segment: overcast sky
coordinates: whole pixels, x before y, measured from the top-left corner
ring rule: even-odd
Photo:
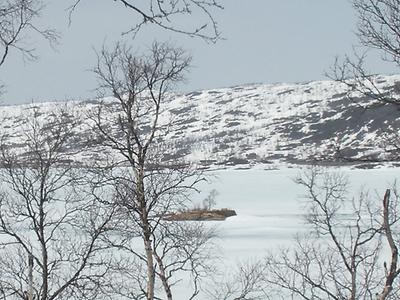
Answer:
[[[356,18],[348,0],[220,0],[226,8],[215,15],[222,33],[225,39],[215,44],[208,44],[201,40],[173,34],[150,27],[140,32],[134,40],[125,37],[134,48],[144,49],[150,45],[153,40],[169,41],[188,50],[193,56],[193,67],[185,85],[180,87],[181,92],[230,86],[248,83],[296,82],[325,79],[324,72],[328,70],[336,55],[342,55],[352,52],[352,46],[358,44],[355,34]],[[18,53],[13,52],[0,72],[0,79],[7,85],[7,91],[1,102],[6,104],[89,98],[97,95],[93,90],[96,86],[95,76],[88,70],[94,66],[96,59],[94,49],[99,49],[103,43],[111,44],[121,38],[121,33],[135,23],[135,16],[112,0],[95,0],[85,0],[73,16],[72,25],[68,26],[67,1],[51,0],[41,20],[43,25],[54,26],[62,35],[60,43],[54,50],[42,41],[35,43],[40,60],[33,62],[25,62]],[[382,63],[377,56],[372,54],[370,68],[377,73],[392,73],[397,71],[390,65]]]

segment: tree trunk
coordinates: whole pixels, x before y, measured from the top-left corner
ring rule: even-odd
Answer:
[[[137,184],[136,182],[137,191],[138,203],[140,207],[140,217],[142,225],[142,230],[144,246],[146,255],[147,267],[147,300],[154,300],[155,280],[155,275],[152,244],[151,237],[152,236],[151,227],[149,223],[148,216],[145,193],[144,176],[144,159],[139,157],[138,162],[139,166],[136,172],[136,176]]]
[[[391,259],[390,263],[389,270],[385,270],[386,272],[386,278],[385,285],[381,293],[378,295],[377,300],[385,300],[391,292],[393,288],[393,283],[399,274],[399,270],[397,269],[398,255],[398,249],[395,243],[392,233],[391,229],[390,216],[390,189],[387,189],[384,196],[383,203],[383,227],[391,252]]]
[[[29,283],[28,290],[28,300],[33,300],[33,258],[32,254],[29,254],[28,259],[28,267],[29,265],[28,272],[28,285]]]
[[[144,242],[145,249],[147,262],[147,300],[152,300],[154,299],[155,281],[155,274],[153,258],[153,253],[151,245],[151,241],[149,238],[145,237]]]
[[[166,276],[164,265],[162,259],[156,254],[155,256],[157,261],[160,272],[159,276],[163,285],[164,290],[166,294],[167,300],[172,300],[172,292]]]
[[[40,300],[44,300],[48,299],[48,281],[49,277],[48,270],[48,255],[45,234],[45,214],[43,206],[44,206],[43,187],[41,190],[41,201],[39,209],[39,231],[40,235],[39,238],[41,246],[42,256],[42,288]]]

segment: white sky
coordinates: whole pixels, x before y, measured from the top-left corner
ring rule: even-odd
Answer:
[[[186,83],[179,88],[182,92],[258,82],[294,82],[326,79],[324,73],[332,65],[335,56],[352,52],[352,46],[358,44],[355,34],[356,20],[349,0],[220,0],[226,8],[215,15],[225,40],[220,41],[216,44],[208,44],[201,40],[170,33],[150,27],[140,32],[136,38],[124,37],[134,48],[145,49],[154,40],[169,41],[188,50],[193,56],[193,67]],[[88,98],[97,96],[93,90],[96,86],[95,76],[88,70],[94,66],[96,59],[94,49],[99,49],[104,42],[109,45],[122,38],[121,33],[137,21],[136,16],[111,0],[95,0],[96,4],[91,0],[85,0],[73,16],[72,24],[68,27],[68,15],[66,10],[71,0],[63,1],[51,0],[42,18],[43,25],[55,27],[63,36],[55,50],[42,41],[35,43],[40,60],[33,62],[24,62],[20,54],[13,52],[0,72],[0,78],[7,87],[7,92],[0,101],[5,104]],[[393,66],[381,62],[377,55],[372,55],[370,67],[375,73],[393,73],[397,70]]]

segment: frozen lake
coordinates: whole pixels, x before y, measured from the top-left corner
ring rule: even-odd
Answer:
[[[208,183],[203,183],[200,187],[201,193],[194,197],[199,204],[213,188],[218,191],[216,207],[236,209],[237,215],[221,222],[209,222],[217,227],[219,236],[217,241],[225,266],[233,266],[239,262],[253,261],[264,256],[267,251],[276,249],[282,246],[290,246],[296,234],[308,229],[304,219],[304,200],[305,188],[293,182],[296,177],[308,167],[290,168],[286,167],[276,170],[251,169],[247,170],[223,170],[212,172],[217,176]],[[391,186],[396,178],[400,178],[400,168],[358,169],[353,169],[349,167],[342,167],[338,168],[330,167],[328,171],[338,171],[343,173],[348,177],[350,184],[350,197],[355,196],[362,190],[369,190],[372,196],[380,202],[386,189]],[[176,291],[177,299],[182,300],[187,299],[182,285]],[[201,294],[197,299],[202,299]]]
[[[206,222],[207,226],[216,226],[218,235],[216,242],[218,249],[217,255],[221,257],[221,264],[219,268],[223,273],[224,267],[232,274],[232,267],[241,262],[253,261],[264,256],[267,251],[273,251],[281,246],[290,246],[295,235],[308,229],[304,219],[304,199],[305,189],[293,181],[302,172],[306,171],[307,167],[297,167],[293,168],[285,167],[279,169],[269,170],[258,167],[254,169],[240,170],[227,169],[210,172],[210,181],[202,182],[197,188],[202,192],[194,195],[193,204],[201,204],[203,199],[214,189],[218,192],[216,199],[216,208],[228,208],[233,209],[237,212],[237,216],[231,217],[224,221]],[[330,166],[329,171],[339,171],[347,175],[350,182],[350,195],[356,196],[362,189],[370,191],[372,196],[381,201],[386,189],[391,186],[396,178],[400,178],[400,168],[384,168],[363,170],[346,167],[336,168]],[[189,288],[185,280],[173,287],[174,300],[187,300]],[[204,295],[200,294],[196,299],[207,299]]]
[[[217,176],[208,183],[203,183],[200,187],[201,193],[194,196],[199,204],[212,189],[218,190],[216,208],[230,208],[236,210],[237,216],[229,218],[221,222],[208,222],[217,227],[219,236],[217,240],[218,248],[227,272],[231,272],[231,268],[241,262],[253,261],[264,256],[267,251],[273,251],[282,246],[290,246],[296,234],[308,229],[304,219],[304,196],[306,192],[303,187],[295,183],[294,179],[302,172],[306,171],[306,167],[289,168],[285,167],[277,170],[252,169],[246,170],[223,170],[212,172]],[[387,187],[391,187],[395,179],[400,177],[400,168],[358,169],[353,169],[349,167],[331,167],[326,170],[344,173],[348,177],[350,184],[350,197],[358,195],[361,190],[369,190],[372,197],[376,197],[377,201],[381,201]],[[177,300],[188,299],[181,285],[176,291]],[[198,299],[206,299],[201,294]]]
[[[266,251],[281,245],[287,245],[291,243],[295,234],[306,229],[304,218],[304,197],[305,191],[303,187],[294,183],[293,179],[306,169],[284,167],[278,170],[263,170],[259,169],[239,170],[222,170],[213,172],[217,177],[209,183],[203,183],[200,187],[202,193],[196,196],[199,202],[213,189],[218,190],[218,196],[216,197],[217,207],[235,209],[238,215],[221,222],[213,222],[218,227],[220,248],[224,257],[229,260],[245,260],[262,256]],[[376,196],[379,202],[388,186],[389,188],[396,178],[400,178],[400,168],[385,168],[361,170],[347,167],[335,168],[331,167],[327,170],[342,172],[348,176],[350,183],[350,194],[356,196],[362,189],[371,191],[371,195]]]

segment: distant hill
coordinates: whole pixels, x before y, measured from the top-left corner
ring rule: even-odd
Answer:
[[[172,163],[178,159],[182,159],[205,166],[233,165],[246,167],[250,165],[280,161],[296,163],[308,163],[316,160],[335,163],[356,160],[397,160],[397,156],[388,151],[387,132],[400,128],[400,112],[391,106],[382,106],[372,109],[364,109],[370,100],[360,95],[350,100],[346,97],[345,86],[333,81],[317,81],[315,82],[288,84],[257,84],[191,92],[184,95],[171,95],[164,107],[160,120],[162,129],[168,129],[160,142],[163,161]],[[71,119],[80,117],[84,122],[76,130],[70,144],[65,150],[69,158],[75,162],[100,161],[107,155],[114,154],[99,144],[85,115],[99,104],[97,100],[68,102],[68,106],[74,107]],[[35,108],[38,116],[44,120],[59,103],[48,103],[0,107],[0,133],[23,155],[24,138],[21,129],[24,125],[24,117]],[[376,76],[376,84],[384,91],[395,92],[400,83],[400,75]],[[109,105],[113,105],[113,99],[107,98]]]

